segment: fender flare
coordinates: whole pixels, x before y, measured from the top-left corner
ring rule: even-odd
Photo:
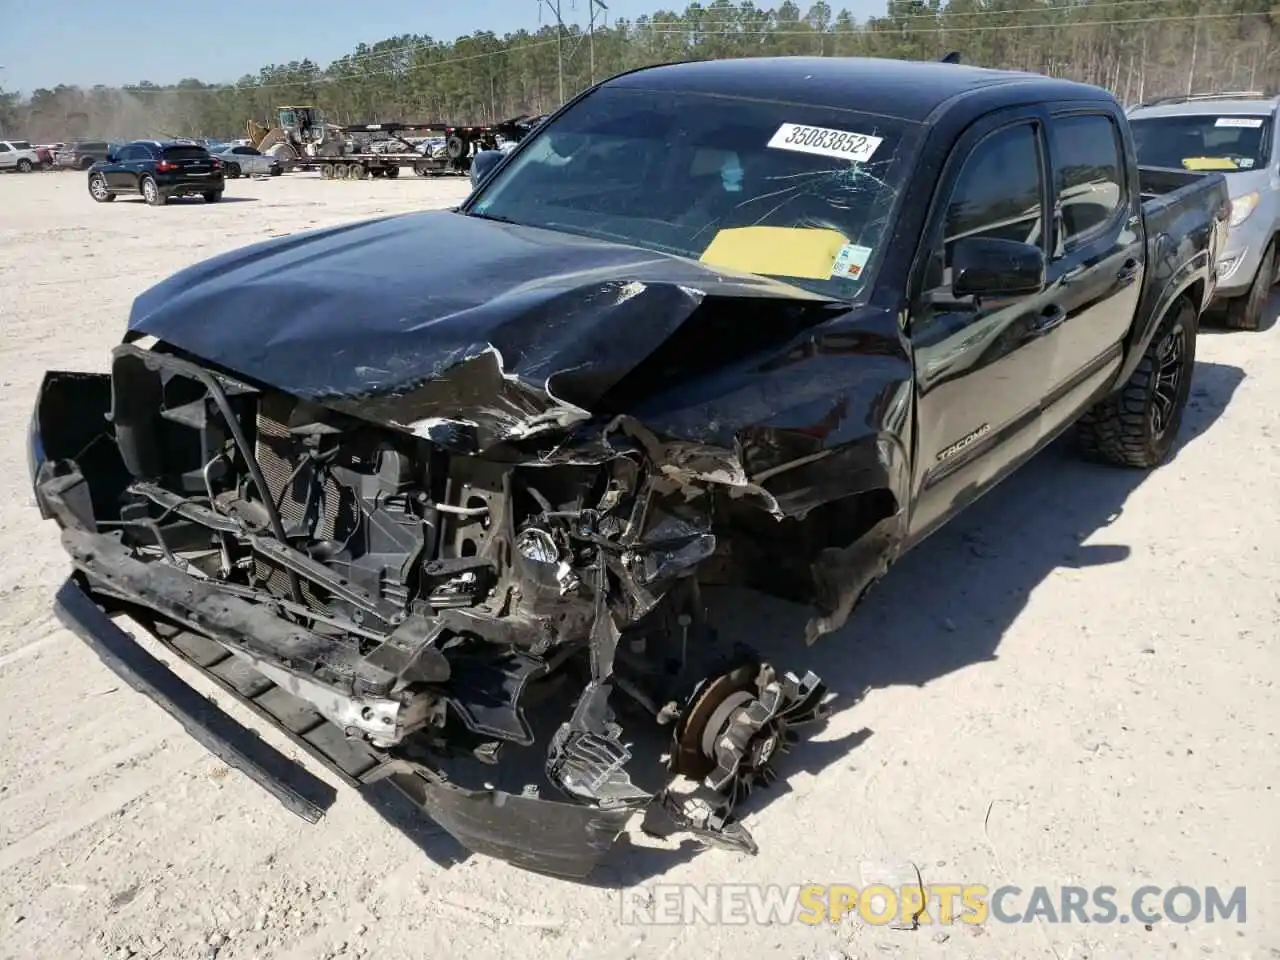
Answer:
[[[1204,291],[1209,291],[1212,267],[1207,250],[1201,250],[1180,266],[1165,284],[1158,298],[1149,311],[1144,311],[1140,303],[1139,311],[1128,337],[1124,359],[1113,382],[1113,388],[1117,389],[1128,381],[1155,335],[1157,330],[1173,305],[1199,283],[1205,286],[1196,305],[1197,317],[1203,314],[1209,300]],[[1169,242],[1167,236],[1161,236],[1160,244]]]

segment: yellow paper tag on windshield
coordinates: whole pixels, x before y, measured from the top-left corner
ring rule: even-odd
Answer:
[[[699,259],[702,263],[727,269],[771,276],[825,280],[830,278],[835,261],[841,250],[850,240],[834,229],[762,226],[722,229],[712,240]]]
[[[1227,158],[1193,157],[1182,159],[1182,165],[1189,170],[1205,170],[1209,171],[1216,170],[1234,171],[1239,169],[1238,165],[1233,161]]]

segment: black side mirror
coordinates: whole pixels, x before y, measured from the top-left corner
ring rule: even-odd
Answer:
[[[506,155],[500,150],[482,150],[477,153],[472,160],[470,172],[471,185],[474,189],[502,159]]]
[[[952,295],[957,298],[1002,298],[1033,295],[1044,290],[1046,266],[1044,253],[1039,246],[1016,241],[976,237],[966,237],[955,242],[952,255]]]
[[[108,152],[105,157],[106,162],[113,163],[117,161],[117,155],[113,153]]]

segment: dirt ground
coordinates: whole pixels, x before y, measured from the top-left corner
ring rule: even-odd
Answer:
[[[50,616],[51,593],[68,569],[53,524],[40,522],[29,489],[23,439],[37,384],[45,368],[104,369],[135,295],[184,265],[251,241],[364,217],[452,204],[465,195],[464,181],[323,182],[310,174],[231,184],[224,204],[93,204],[80,174],[0,176],[0,767],[0,956],[31,958],[490,958],[933,958],[1280,957],[1280,648],[1276,644],[1280,565],[1280,332],[1202,334],[1191,402],[1175,459],[1151,475],[1080,464],[1066,444],[1050,450],[897,567],[845,631],[804,649],[801,611],[752,596],[714,596],[725,625],[771,650],[782,667],[815,667],[841,695],[833,721],[787,759],[788,782],[758,797],[747,820],[762,848],[757,858],[637,838],[585,885],[548,880],[481,857],[459,858],[435,829],[399,830],[346,787],[323,821],[311,827],[211,757],[156,706],[130,690]],[[1247,922],[959,925],[903,931],[860,924],[623,925],[618,886],[659,883],[862,884],[865,861],[916,865],[926,883],[1115,887],[1120,905],[1140,885],[1247,888]]]

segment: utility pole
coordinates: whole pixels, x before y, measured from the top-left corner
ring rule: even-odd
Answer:
[[[1187,81],[1186,93],[1187,97],[1192,96],[1198,49],[1198,17],[1193,24],[1193,44],[1191,53],[1190,66]]]
[[[564,26],[560,10],[560,0],[539,0],[539,12],[544,4],[556,19],[557,39],[558,85],[560,106],[564,104],[563,59],[563,34]]]
[[[594,51],[595,17],[597,7],[606,12],[606,19],[608,9],[607,5],[601,0],[588,0],[589,14],[589,47],[590,69],[590,84],[594,87],[594,72],[595,68]]]

